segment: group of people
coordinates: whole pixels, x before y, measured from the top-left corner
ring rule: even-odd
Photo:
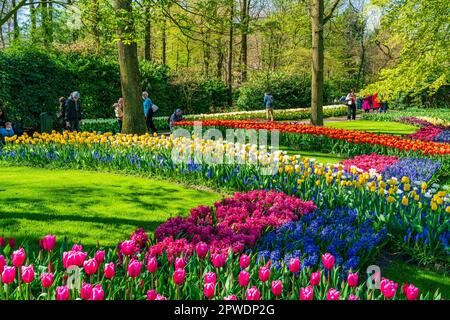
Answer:
[[[143,108],[145,118],[146,122],[147,130],[153,133],[158,133],[156,128],[153,121],[153,117],[159,109],[157,105],[152,102],[147,91],[142,92]],[[124,115],[124,99],[121,97],[118,102],[113,105],[116,118],[118,122],[119,128],[119,132],[122,132],[123,121]],[[174,113],[170,116],[168,120],[170,131],[172,131],[174,123],[178,122],[183,120],[182,111],[181,109],[176,109]]]
[[[378,92],[372,95],[368,95],[362,98],[357,98],[353,88],[347,95],[346,97],[342,97],[341,101],[347,103],[347,120],[356,120],[356,108],[362,109],[362,110],[367,113],[371,110],[382,112],[386,112],[388,108],[388,104],[386,101],[382,101],[378,96]]]

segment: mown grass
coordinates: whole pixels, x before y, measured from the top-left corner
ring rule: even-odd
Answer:
[[[158,225],[175,216],[188,214],[190,209],[200,205],[211,205],[222,197],[218,194],[210,191],[190,189],[178,184],[137,177],[73,170],[52,170],[37,168],[4,166],[0,168],[2,183],[0,187],[0,236],[13,237],[19,242],[36,243],[45,234],[55,234],[60,241],[66,236],[69,241],[78,242],[88,246],[94,245],[98,242],[103,246],[112,246],[125,239],[138,227],[142,227],[151,234]]]
[[[325,122],[325,126],[330,127],[344,129],[364,131],[376,133],[390,134],[397,135],[404,135],[413,133],[417,131],[418,127],[406,124],[395,122],[385,122],[365,120],[356,120],[352,121],[330,122]]]

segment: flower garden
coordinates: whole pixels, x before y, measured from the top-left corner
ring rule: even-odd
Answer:
[[[186,209],[183,215],[169,218],[152,230],[146,230],[137,224],[129,237],[112,246],[97,245],[91,246],[43,233],[39,243],[16,243],[14,236],[5,234],[0,240],[0,299],[73,300],[164,300],[168,299],[217,300],[436,300],[449,298],[441,294],[440,285],[426,291],[411,279],[401,282],[381,276],[368,274],[367,267],[378,264],[387,252],[394,252],[416,265],[438,270],[444,278],[450,267],[450,199],[448,188],[450,161],[447,120],[437,118],[399,117],[388,121],[406,122],[418,127],[416,133],[402,136],[306,125],[294,122],[263,122],[244,114],[238,117],[202,119],[203,129],[215,128],[222,132],[231,129],[279,131],[281,145],[342,155],[347,158],[339,163],[320,163],[312,159],[234,141],[204,139],[196,132],[192,121],[179,122],[177,126],[189,131],[189,137],[114,134],[110,132],[35,133],[6,139],[6,144],[0,151],[0,161],[9,165],[103,171],[151,177],[220,191],[223,195],[221,200]],[[211,161],[196,161],[199,154],[208,155]],[[273,169],[272,174],[262,174],[261,168]],[[188,161],[175,161],[174,153]],[[375,286],[367,285],[372,279]]]

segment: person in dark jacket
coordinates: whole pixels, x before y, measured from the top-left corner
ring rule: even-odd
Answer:
[[[80,124],[83,115],[82,110],[79,99],[81,94],[75,90],[70,96],[66,103],[65,108],[65,115],[64,115],[68,131],[80,131]]]
[[[59,110],[57,116],[58,124],[60,129],[65,130],[66,128],[65,114],[65,110],[67,99],[64,97],[60,97],[59,100]]]
[[[173,126],[175,122],[178,122],[183,120],[182,111],[181,109],[176,109],[176,111],[170,116],[169,121],[169,127],[171,132],[172,132]]]

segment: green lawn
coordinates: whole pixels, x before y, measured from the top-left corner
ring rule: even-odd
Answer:
[[[395,122],[385,122],[365,120],[356,120],[354,121],[328,122],[325,122],[325,126],[343,129],[356,130],[387,134],[404,135],[413,133],[417,131],[418,127],[406,124]]]
[[[450,276],[448,273],[447,275],[424,268],[416,266],[418,265],[409,264],[400,260],[394,260],[389,262],[388,267],[383,268],[381,272],[382,276],[395,281],[400,285],[404,283],[412,283],[424,292],[428,291],[434,294],[434,293],[438,287],[441,294],[443,298],[450,299]],[[400,286],[398,290],[401,290]]]
[[[52,170],[37,168],[0,166],[0,175],[3,182],[0,187],[0,236],[16,238],[19,242],[26,239],[29,244],[37,243],[38,239],[47,234],[55,234],[60,241],[66,235],[70,241],[79,242],[88,246],[96,244],[97,238],[101,246],[115,246],[117,242],[126,239],[139,225],[149,232],[153,232],[157,226],[171,217],[188,214],[190,208],[200,205],[212,205],[214,201],[219,200],[221,196],[213,192],[191,189],[176,184],[143,178],[110,174],[71,170]]]
[[[300,151],[293,148],[284,146],[280,146],[280,150],[282,150],[286,151],[288,155],[301,155],[302,157],[313,158],[317,161],[325,164],[327,163],[331,163],[335,164],[346,159],[347,158],[337,155],[331,154],[318,152],[308,151]]]

